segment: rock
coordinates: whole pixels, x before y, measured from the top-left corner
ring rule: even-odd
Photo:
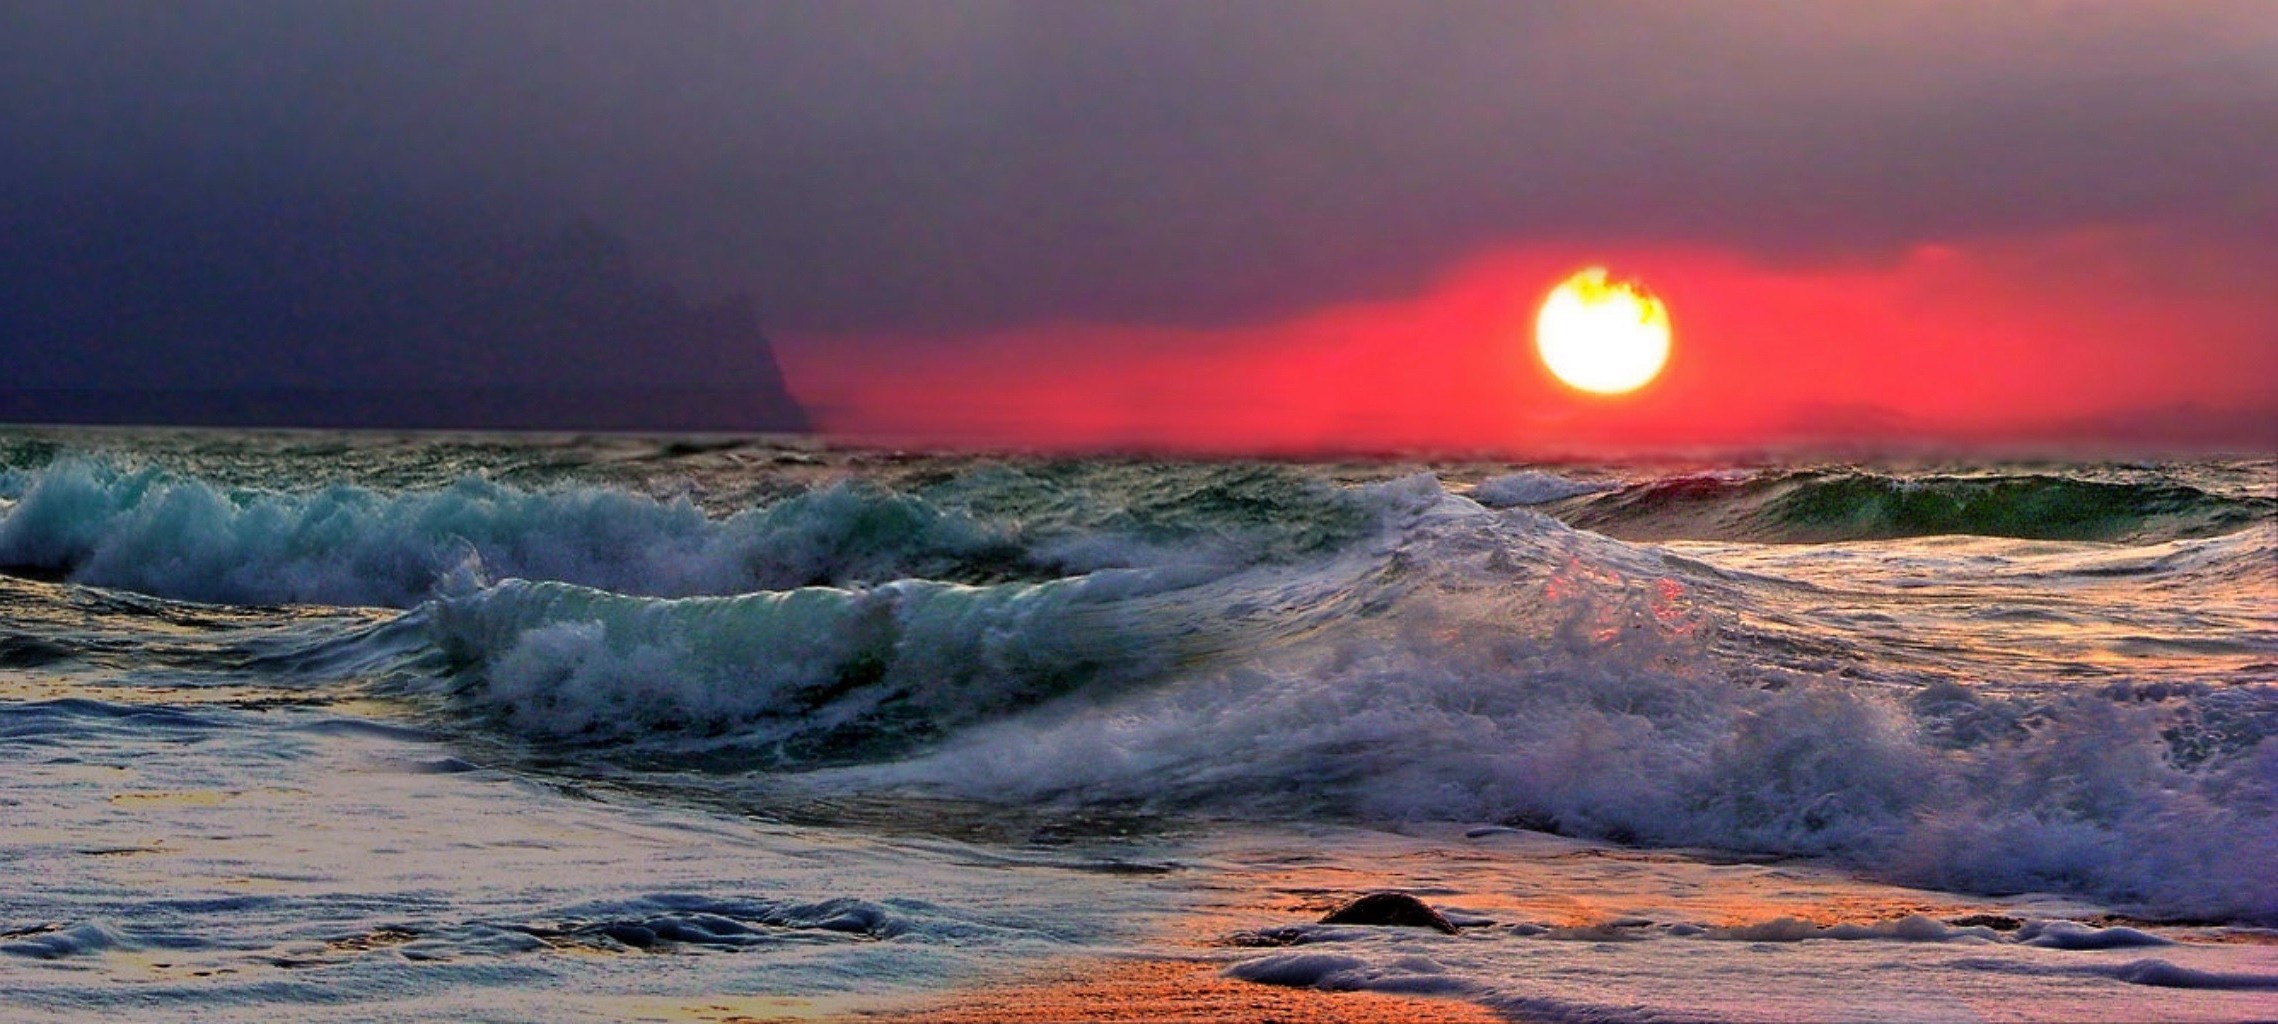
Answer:
[[[1437,911],[1416,897],[1405,893],[1384,892],[1365,895],[1334,910],[1322,919],[1322,923],[1432,928],[1447,934],[1456,934],[1458,929]]]
[[[2025,924],[2022,919],[2007,915],[1980,913],[1949,919],[1945,923],[1958,928],[1984,927],[2001,932],[2017,931]]]

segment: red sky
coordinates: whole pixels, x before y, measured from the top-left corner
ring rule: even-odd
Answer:
[[[2278,419],[2278,294],[2269,247],[2145,229],[2091,228],[1912,246],[1886,259],[1772,264],[1703,246],[1503,245],[1466,258],[1411,294],[1215,329],[1072,321],[957,333],[800,335],[781,344],[789,379],[829,433],[872,440],[1051,448],[1164,447],[1188,451],[1429,449],[1546,452],[1606,445],[1670,448],[1817,439],[1965,443],[2060,438],[2157,442],[2175,439],[2178,409],[2198,442],[2257,445]],[[1543,293],[1574,269],[1596,262],[1645,281],[1670,305],[1677,343],[1664,375],[1639,393],[1614,399],[1578,394],[1550,380],[1532,351],[1531,320]]]
[[[381,367],[402,387],[684,386],[771,390],[764,335],[826,433],[895,443],[1246,450],[1744,445],[1810,434],[1850,441],[2195,441],[2278,449],[2278,20],[2273,0],[1264,0],[1143,3],[1060,0],[406,4],[238,0],[221,4],[0,4],[0,311],[0,387],[367,388]],[[1548,286],[1590,263],[1643,279],[1668,300],[1678,340],[1665,380],[1629,399],[1584,399],[1543,378],[1524,330]],[[499,264],[505,281],[566,279],[559,308],[535,317],[511,287],[470,295],[456,271],[424,298],[402,269]],[[727,334],[670,330],[631,314],[684,300]],[[605,312],[637,327],[621,335],[590,328]]]

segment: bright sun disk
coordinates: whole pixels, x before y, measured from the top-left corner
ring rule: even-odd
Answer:
[[[1554,288],[1538,312],[1535,331],[1538,353],[1552,374],[1569,386],[1592,394],[1611,395],[1634,391],[1655,379],[1667,361],[1671,345],[1670,323],[1665,305],[1639,282],[1610,280],[1605,267],[1590,267],[1577,272]]]

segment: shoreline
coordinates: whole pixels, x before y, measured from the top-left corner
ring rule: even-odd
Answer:
[[[1499,1024],[1507,1019],[1476,1004],[1441,997],[1293,987],[1246,981],[1223,976],[1220,963],[1205,959],[1103,957],[1062,962],[998,982],[987,982],[948,993],[914,998],[907,1004],[819,1017],[830,1024],[1044,1024],[1048,1022],[1162,1022],[1166,1024],[1250,1024],[1278,1021],[1302,1021],[1332,1024],[1402,1021],[1417,1024]]]

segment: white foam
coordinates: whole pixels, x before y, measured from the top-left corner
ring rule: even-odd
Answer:
[[[2100,928],[2062,919],[2029,922],[2018,931],[2017,940],[2035,947],[2072,950],[2097,950],[2172,945],[2171,940],[2133,928],[2122,926]]]
[[[100,922],[88,921],[50,931],[34,933],[0,943],[0,953],[36,959],[49,960],[96,954],[111,950],[135,948],[135,943],[117,929]]]
[[[1751,942],[1797,942],[1822,939],[1843,941],[1886,940],[1917,942],[1941,942],[1965,939],[1996,941],[1999,933],[1983,926],[1957,927],[1919,915],[1909,915],[1898,919],[1865,923],[1843,922],[1823,926],[1788,916],[1737,927],[1701,929],[1698,934],[1714,939]]]
[[[1904,690],[1767,671],[1727,654],[1721,616],[1738,600],[1721,581],[1654,552],[1574,531],[1523,510],[1490,514],[1466,503],[1438,506],[1399,528],[1374,571],[1319,589],[1339,594],[1335,627],[1252,650],[1077,715],[1038,714],[980,723],[927,759],[851,770],[849,784],[925,785],[972,797],[1029,802],[1133,801],[1265,814],[1331,813],[1379,818],[1517,822],[1579,835],[1658,844],[1838,857],[1880,878],[1968,891],[2079,892],[2160,915],[2278,921],[2278,882],[2265,867],[2278,844],[2278,739],[2196,766],[2171,762],[2163,735],[2174,708],[2073,691],[2040,698],[2023,731],[1989,730],[1962,745],[1924,729]],[[2003,698],[1957,689],[1953,700],[1998,702]]]
[[[1472,499],[1487,507],[1500,508],[1542,504],[1614,489],[1620,485],[1610,481],[1581,480],[1536,470],[1528,470],[1489,478],[1479,483],[1468,493]]]
[[[1306,987],[1330,990],[1362,990],[1413,995],[1464,995],[1477,990],[1475,984],[1450,972],[1446,966],[1426,956],[1410,955],[1379,961],[1341,954],[1317,952],[1293,952],[1265,956],[1232,964],[1222,973],[1242,980],[1291,987]]]
[[[2278,991],[2278,973],[2204,971],[2180,966],[2164,960],[2154,958],[2139,960],[2098,971],[2131,984],[2180,989]]]

